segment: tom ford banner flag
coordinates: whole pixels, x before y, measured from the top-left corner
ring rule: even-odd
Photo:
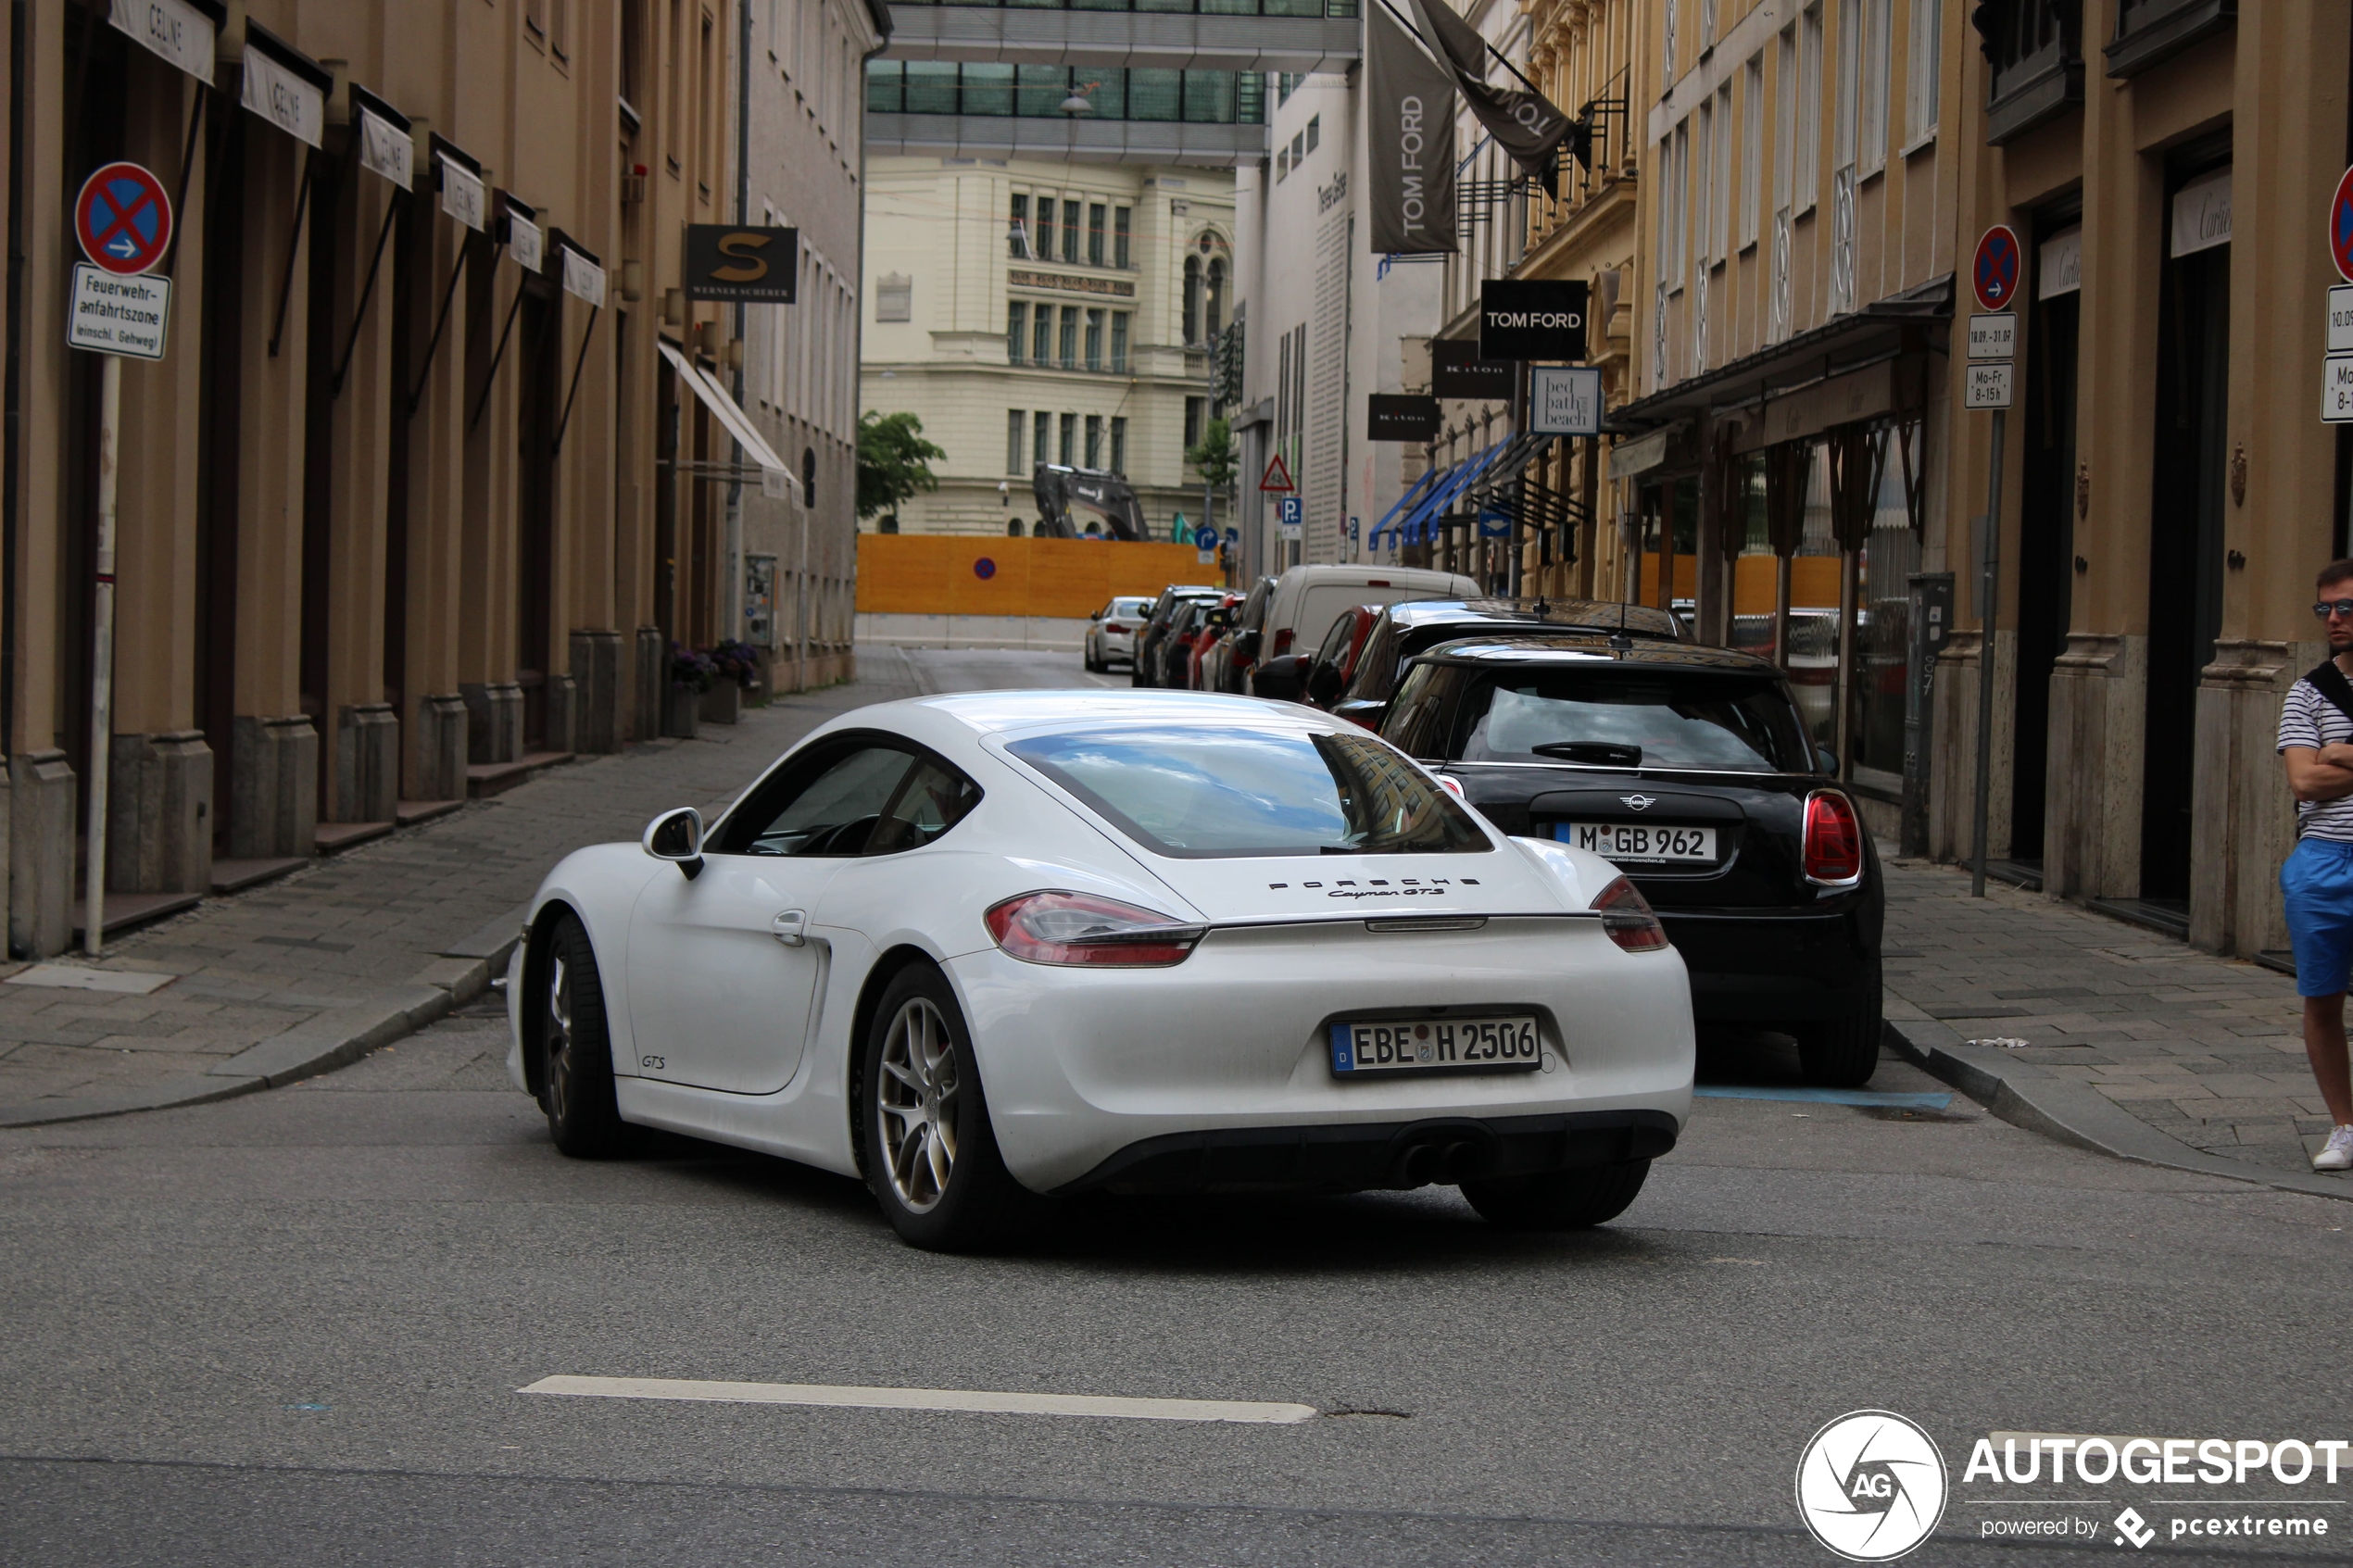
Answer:
[[[1486,83],[1487,49],[1481,36],[1443,0],[1403,0],[1419,16],[1422,36],[1454,67],[1458,84],[1473,113],[1497,143],[1529,175],[1541,177],[1552,155],[1568,136],[1572,124],[1561,111],[1538,93],[1516,88],[1498,88]]]
[[[1429,56],[1377,0],[1367,16],[1367,71],[1372,189],[1370,246],[1375,253],[1411,254],[1452,253],[1457,250],[1454,185],[1454,84],[1453,72]]]

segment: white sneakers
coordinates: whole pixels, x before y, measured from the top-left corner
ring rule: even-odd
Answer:
[[[2344,1171],[2353,1167],[2353,1125],[2341,1125],[2334,1127],[2324,1148],[2311,1160],[2314,1170],[2326,1172]]]

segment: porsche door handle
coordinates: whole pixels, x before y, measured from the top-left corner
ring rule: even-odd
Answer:
[[[807,911],[799,909],[788,909],[778,913],[773,918],[771,925],[772,934],[783,944],[788,947],[800,947],[806,942]]]

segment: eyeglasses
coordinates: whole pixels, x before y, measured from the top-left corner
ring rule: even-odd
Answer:
[[[2312,605],[2312,610],[2316,617],[2325,620],[2334,617],[2353,618],[2353,598],[2342,598],[2336,600],[2317,602]]]

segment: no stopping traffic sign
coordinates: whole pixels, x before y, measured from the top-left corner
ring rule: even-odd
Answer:
[[[2018,290],[2021,269],[2021,247],[2017,232],[2007,225],[1997,224],[1986,229],[1976,246],[1971,271],[1972,287],[1981,309],[1990,312],[2008,309]]]
[[[169,246],[173,230],[170,199],[156,177],[143,166],[125,161],[102,166],[84,182],[74,207],[76,234],[82,251],[92,263],[111,273],[127,276],[145,273],[159,263]]]

